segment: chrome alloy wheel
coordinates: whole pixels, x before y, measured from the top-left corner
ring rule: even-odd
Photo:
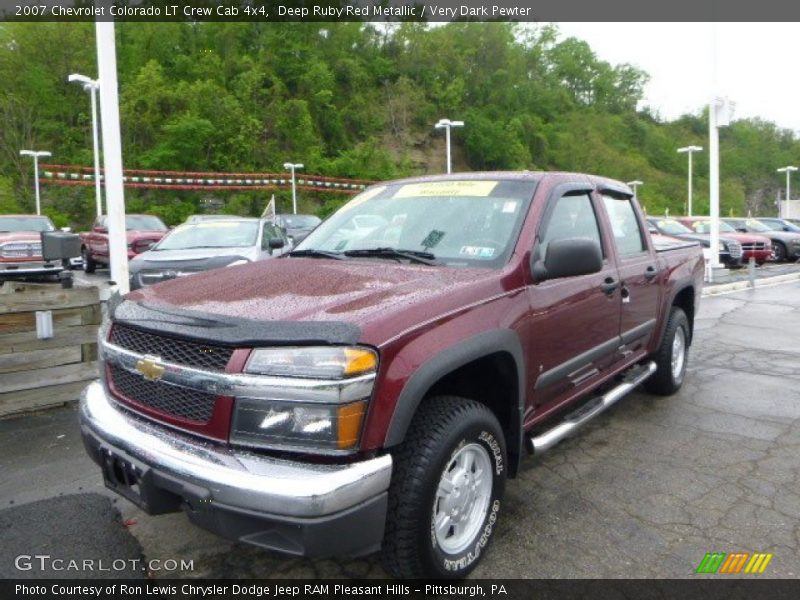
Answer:
[[[671,368],[672,376],[675,381],[679,381],[681,379],[686,357],[686,337],[682,327],[678,327],[675,332],[672,345],[671,364]]]
[[[452,457],[442,473],[435,496],[433,510],[433,526],[436,541],[442,550],[449,554],[458,554],[468,547],[475,539],[483,524],[489,507],[492,493],[492,462],[485,447],[477,443],[470,443],[460,448]]]

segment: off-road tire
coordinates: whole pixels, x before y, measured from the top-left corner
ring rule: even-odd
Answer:
[[[490,409],[476,401],[452,396],[440,396],[425,400],[412,421],[404,441],[393,453],[393,473],[389,493],[389,503],[382,555],[383,566],[393,576],[404,578],[436,577],[454,579],[464,577],[476,566],[491,540],[499,514],[507,472],[507,455],[503,430]],[[484,518],[464,550],[451,555],[443,550],[433,529],[437,493],[441,477],[456,455],[472,444],[479,444],[478,455],[486,449],[491,467],[488,474],[492,485]]]
[[[97,267],[97,263],[92,259],[88,248],[84,247],[81,252],[83,261],[83,271],[88,274],[94,273]]]
[[[684,379],[688,360],[689,346],[691,339],[691,333],[688,318],[681,308],[673,306],[670,311],[668,320],[660,346],[652,358],[656,362],[657,370],[644,384],[645,389],[649,392],[657,395],[668,396],[677,392],[680,388]],[[681,367],[676,375],[673,371],[673,346],[676,336],[680,335],[681,331],[683,336],[684,353]]]

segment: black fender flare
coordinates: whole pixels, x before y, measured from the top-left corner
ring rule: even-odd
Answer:
[[[518,392],[515,422],[511,424],[507,446],[510,454],[520,456],[522,448],[522,423],[525,406],[526,392],[526,371],[523,350],[518,334],[510,329],[492,329],[466,339],[434,355],[417,369],[407,381],[398,398],[384,441],[385,447],[395,446],[403,441],[412,419],[424,397],[434,384],[453,371],[475,360],[500,352],[505,352],[511,356],[516,366]],[[511,459],[512,465],[517,461]]]

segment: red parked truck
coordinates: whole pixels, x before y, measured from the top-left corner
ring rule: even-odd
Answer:
[[[128,259],[148,250],[166,234],[168,230],[167,226],[156,216],[139,214],[129,214],[125,216]],[[107,216],[103,215],[97,217],[91,231],[81,234],[81,254],[84,272],[93,273],[98,266],[108,265],[109,257],[109,248]]]
[[[55,276],[63,270],[63,265],[61,261],[45,261],[42,254],[41,232],[55,231],[54,225],[48,217],[39,215],[0,215],[0,285],[4,279],[17,278],[37,278]]]
[[[359,555],[382,549],[385,567],[396,576],[462,577],[471,570],[484,553],[501,515],[506,479],[514,477],[524,452],[542,453],[642,383],[655,394],[670,395],[682,386],[702,284],[703,258],[700,245],[668,237],[655,244],[629,187],[616,181],[577,173],[465,173],[373,185],[331,216],[286,257],[171,281],[115,298],[101,336],[101,378],[84,391],[79,415],[86,449],[102,469],[108,486],[152,514],[183,510],[194,523],[229,538],[297,555]],[[366,217],[379,224],[374,229],[356,227]]]
[[[721,236],[733,239],[739,242],[742,248],[742,262],[746,264],[752,257],[758,266],[763,264],[772,257],[773,251],[771,240],[763,235],[737,232],[731,225],[720,219],[719,226]],[[710,233],[711,223],[709,217],[675,217],[679,222],[698,233],[706,234]]]

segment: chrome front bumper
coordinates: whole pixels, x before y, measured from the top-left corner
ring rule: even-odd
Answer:
[[[189,488],[205,490],[208,496],[203,502],[236,510],[290,518],[318,518],[352,509],[386,493],[391,479],[392,459],[389,454],[349,464],[320,464],[280,459],[202,441],[136,417],[118,408],[99,382],[94,382],[85,389],[81,397],[80,414],[81,429],[86,445],[100,452],[107,451],[135,465],[154,470],[170,480],[180,482]]]
[[[19,276],[43,275],[50,274],[57,274],[63,270],[62,261],[46,263],[42,261],[27,261],[25,262],[0,262],[0,275]]]

